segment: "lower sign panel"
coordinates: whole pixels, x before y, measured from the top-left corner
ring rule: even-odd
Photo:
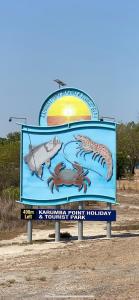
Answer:
[[[42,220],[61,221],[76,221],[80,220],[85,221],[116,221],[116,211],[114,210],[66,210],[62,209],[58,210],[54,209],[21,209],[21,219],[26,220]]]

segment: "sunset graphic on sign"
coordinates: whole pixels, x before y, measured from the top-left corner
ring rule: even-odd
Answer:
[[[62,124],[78,121],[85,120],[90,120],[92,119],[91,112],[88,106],[83,100],[78,98],[79,97],[71,96],[63,96],[55,101],[50,107],[48,111],[47,118],[47,122],[49,126],[61,125]]]

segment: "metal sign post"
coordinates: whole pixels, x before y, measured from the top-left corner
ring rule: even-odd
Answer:
[[[60,221],[55,221],[55,242],[59,242],[60,240]],[[56,206],[55,208],[59,210],[60,208],[60,206]]]
[[[27,240],[30,245],[32,242],[32,219],[29,219],[27,222]],[[34,207],[28,206],[27,205],[27,209],[29,209],[29,210],[33,208]]]
[[[79,241],[83,240],[83,221],[81,220],[79,221],[78,222],[78,239]],[[78,208],[79,210],[83,210],[83,202],[79,202],[79,207]]]
[[[111,221],[107,221],[107,238],[109,238],[110,240],[111,236]],[[112,208],[112,207],[111,203],[107,203],[107,209],[111,210]]]
[[[32,220],[28,220],[27,227],[27,240],[30,245],[32,242]]]

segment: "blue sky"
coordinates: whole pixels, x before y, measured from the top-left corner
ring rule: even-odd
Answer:
[[[12,131],[18,130],[18,126],[13,122],[9,123],[8,119],[10,115],[27,117],[29,124],[37,124],[40,107],[49,94],[55,90],[56,86],[52,79],[58,78],[63,79],[69,86],[73,86],[83,90],[94,98],[101,115],[115,117],[116,121],[121,121],[126,122],[134,120],[135,122],[139,121],[139,16],[139,0],[70,0],[25,0],[23,1],[13,0],[0,1],[0,102],[1,106],[0,123],[0,136],[4,136],[8,133]]]

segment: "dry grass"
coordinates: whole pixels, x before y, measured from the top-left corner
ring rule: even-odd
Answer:
[[[53,271],[57,271],[59,268],[59,266],[58,265],[54,265],[52,269]]]
[[[60,238],[63,239],[69,239],[73,236],[68,232],[61,232],[60,234]],[[50,238],[55,238],[55,233],[52,233],[50,234],[49,235]]]
[[[10,284],[13,284],[17,281],[13,278],[12,278],[8,280],[9,285]]]
[[[28,274],[25,278],[26,281],[31,281],[32,279],[33,278],[29,275]]]
[[[5,232],[17,230],[18,227],[24,227],[24,222],[20,220],[20,211],[21,205],[19,208],[19,206],[14,199],[8,198],[0,198],[0,208],[1,206],[0,213],[0,232],[6,231]]]
[[[19,234],[25,232],[26,230],[27,222],[21,219],[20,214],[21,216],[21,208],[22,208],[26,207],[22,205],[17,203],[15,199],[11,197],[5,197],[1,196],[0,199],[0,240],[5,239],[9,239],[13,238]],[[42,221],[38,220],[40,221],[33,221],[33,228],[46,229],[46,225],[48,229],[53,229],[54,227],[54,222],[52,221]],[[61,222],[61,228],[71,226],[71,224]],[[61,236],[61,238],[70,238],[70,234],[68,233],[64,235],[66,236]]]
[[[13,238],[18,234],[26,231],[26,228],[27,222],[21,219],[20,214],[21,216],[21,208],[25,207],[24,206],[20,204],[17,203],[16,200],[9,197],[5,198],[0,197],[0,239],[6,239]],[[34,228],[38,227],[44,229],[42,228],[46,228],[46,222],[50,229],[51,225],[53,228],[52,222],[50,221],[33,221],[33,226]]]
[[[139,179],[129,179],[131,180],[125,179],[120,179],[122,180],[118,180],[117,183],[117,188],[120,190],[126,190],[139,192]]]
[[[112,226],[112,230],[115,231],[126,231],[135,230],[139,230],[139,224],[129,224],[127,225],[122,225]]]
[[[38,278],[40,281],[46,281],[46,277],[44,276],[42,276]]]

